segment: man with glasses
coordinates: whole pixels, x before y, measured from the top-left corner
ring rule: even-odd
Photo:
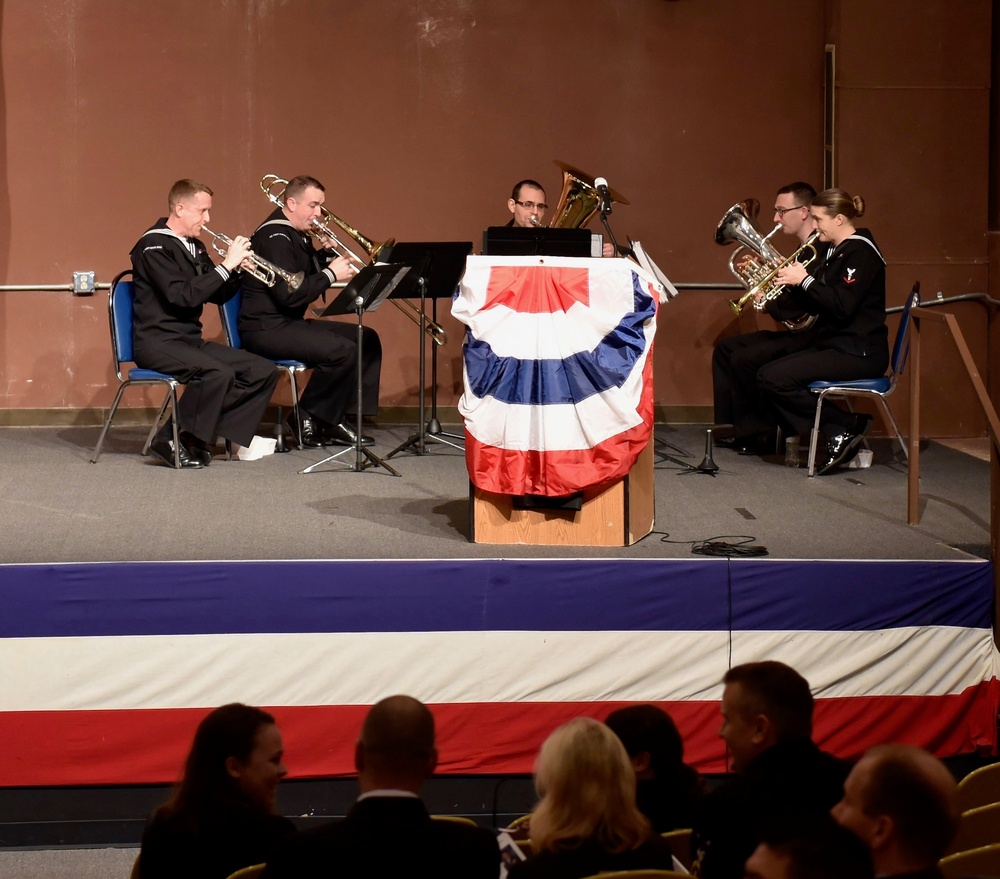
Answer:
[[[532,179],[526,179],[517,183],[513,188],[511,197],[508,201],[508,208],[512,214],[512,220],[506,225],[521,228],[533,228],[543,226],[543,222],[548,206],[545,200],[545,192],[541,185]],[[603,243],[602,252],[602,257],[611,257],[615,255],[613,245],[607,241]]]
[[[515,184],[508,202],[508,208],[512,214],[512,220],[506,225],[521,228],[532,228],[543,225],[544,216],[548,206],[545,201],[545,192],[541,185],[532,179],[526,179]]]
[[[771,361],[813,346],[815,332],[810,329],[800,332],[763,330],[724,338],[717,343],[713,356],[714,415],[716,425],[733,424],[733,437],[717,441],[719,445],[734,448],[741,456],[774,453],[777,429],[777,417],[760,392],[757,380],[757,369]],[[779,188],[775,200],[773,220],[781,226],[783,233],[797,240],[795,249],[804,243],[814,231],[815,224],[810,215],[809,207],[816,193],[812,186],[803,182],[795,182]],[[764,310],[777,321],[798,319],[802,316],[802,308],[796,305],[786,290],[764,306]]]

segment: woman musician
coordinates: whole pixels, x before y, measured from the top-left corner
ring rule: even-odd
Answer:
[[[807,389],[810,382],[868,379],[884,376],[889,360],[885,307],[885,262],[869,230],[854,224],[865,212],[864,200],[841,189],[828,189],[813,199],[810,211],[819,234],[818,257],[808,270],[796,262],[788,265],[776,276],[777,283],[787,285],[802,310],[820,315],[812,347],[768,363],[757,372],[761,389],[795,436],[809,433],[815,417],[816,396]],[[871,416],[854,414],[828,403],[823,406],[820,428],[826,441],[826,456],[815,472],[820,476],[852,460],[871,424]]]

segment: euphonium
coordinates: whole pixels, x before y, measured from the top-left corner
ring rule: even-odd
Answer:
[[[815,244],[819,236],[816,232],[789,257],[783,257],[770,242],[770,238],[782,228],[780,224],[764,237],[754,223],[759,211],[759,201],[751,198],[733,205],[718,223],[715,237],[716,243],[724,246],[737,241],[739,245],[728,261],[732,273],[747,290],[739,299],[729,301],[731,307],[738,315],[750,301],[756,310],[764,310],[766,303],[776,299],[786,287],[776,283],[775,278],[782,269],[796,261],[807,267],[817,256]],[[781,321],[790,331],[797,332],[807,329],[815,323],[816,316],[805,313],[796,319]],[[798,259],[808,249],[813,255],[803,260]]]
[[[243,270],[259,280],[267,286],[272,287],[276,282],[276,278],[282,278],[292,292],[299,287],[304,279],[304,273],[300,272],[293,274],[256,255],[251,251],[245,259],[251,263],[252,268]],[[223,234],[214,232],[203,224],[202,229],[213,237],[212,245],[214,250],[225,259],[233,243],[232,239]],[[219,241],[225,246],[225,250],[219,245]]]
[[[314,219],[307,233],[320,240],[327,239],[333,242],[339,250],[333,249],[338,256],[344,256],[360,270],[370,264],[377,262],[383,249],[391,248],[395,241],[391,238],[381,243],[376,243],[364,236],[356,229],[350,226],[323,206],[319,206],[324,220]],[[408,301],[390,298],[388,301],[419,325],[423,316],[426,334],[438,345],[442,345],[448,340],[444,328],[425,315]],[[270,202],[284,208],[283,195],[289,181],[274,174],[267,174],[260,180],[260,187]],[[343,243],[331,227],[331,223],[341,228],[367,256],[367,260],[363,259],[351,248]],[[281,192],[277,195],[271,190],[281,185]]]

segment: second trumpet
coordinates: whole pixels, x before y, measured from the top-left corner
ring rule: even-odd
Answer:
[[[246,258],[250,263],[252,267],[244,271],[256,278],[269,287],[274,286],[278,277],[282,279],[293,292],[303,283],[305,273],[299,272],[293,274],[250,252]],[[233,243],[232,239],[223,234],[214,232],[206,226],[202,226],[203,230],[213,237],[212,246],[219,255],[225,258]]]

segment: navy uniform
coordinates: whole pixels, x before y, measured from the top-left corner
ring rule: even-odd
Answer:
[[[205,444],[213,444],[219,435],[242,446],[249,446],[264,414],[278,376],[274,363],[254,354],[203,339],[201,317],[205,303],[223,304],[236,292],[236,278],[224,266],[214,266],[202,241],[180,236],[168,228],[163,217],[143,235],[131,251],[135,291],[133,335],[134,356],[137,366],[173,375],[186,386],[179,399],[176,413],[178,428]],[[169,421],[161,433],[169,435]]]

